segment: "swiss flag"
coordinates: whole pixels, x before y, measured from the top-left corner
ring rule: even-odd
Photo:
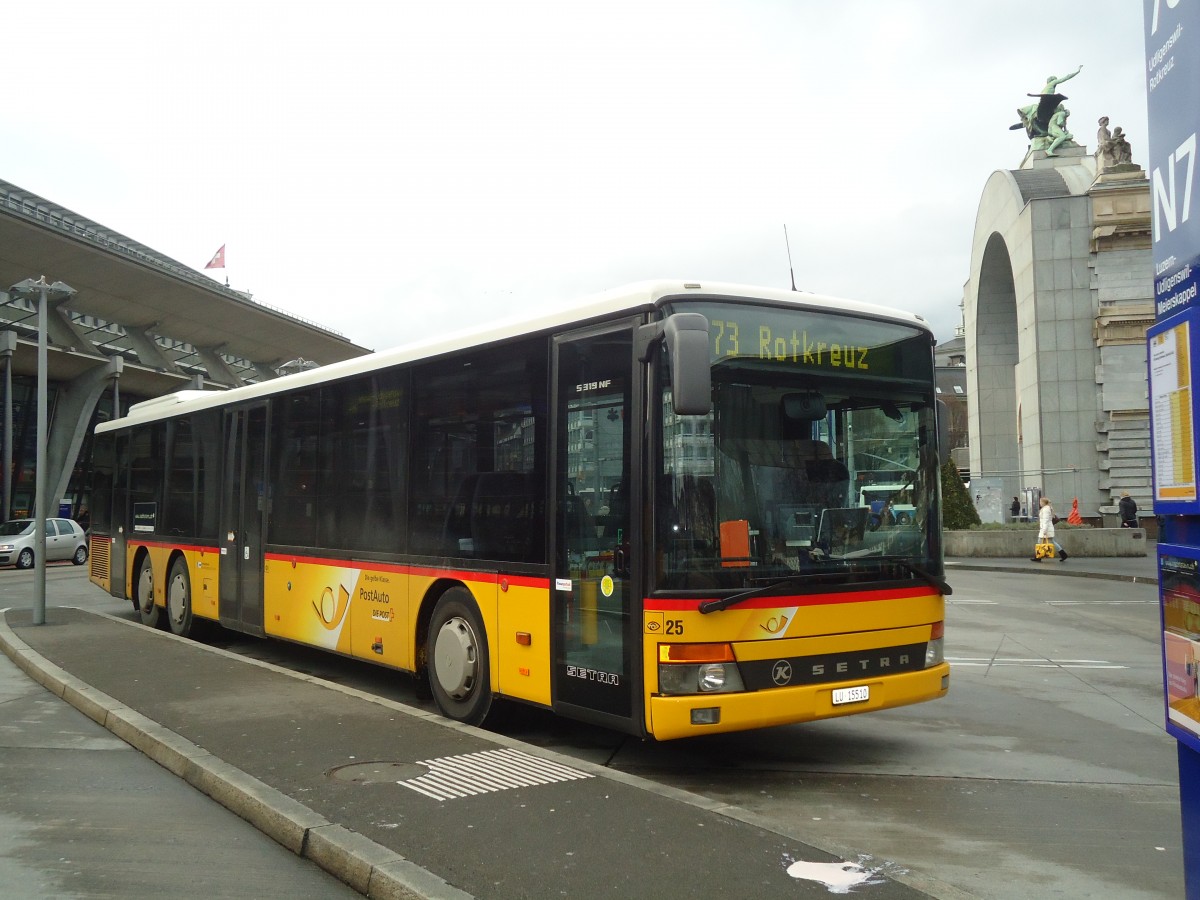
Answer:
[[[225,268],[225,245],[222,245],[214,255],[208,264],[204,267],[205,269],[220,268]]]

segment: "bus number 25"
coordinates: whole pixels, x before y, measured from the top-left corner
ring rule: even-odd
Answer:
[[[665,622],[665,635],[684,635],[684,625],[683,620],[677,619],[676,620],[668,619]]]

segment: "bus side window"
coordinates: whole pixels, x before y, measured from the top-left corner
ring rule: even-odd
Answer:
[[[535,506],[530,476],[517,472],[482,473],[477,478],[475,494],[471,508],[471,536],[475,557],[514,561],[528,561],[530,557],[530,543],[540,536],[534,533],[536,526]]]

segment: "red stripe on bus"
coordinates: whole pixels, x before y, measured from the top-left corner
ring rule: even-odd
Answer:
[[[292,564],[318,565],[339,568],[349,568],[363,570],[390,572],[400,574],[408,574],[410,567],[405,565],[371,562],[355,561],[333,558],[326,558],[293,554],[265,553],[264,559],[270,561],[277,561]]]
[[[927,587],[907,588],[799,596],[795,595],[777,595],[752,598],[739,602],[730,608],[767,609],[785,606],[814,606],[910,599],[930,596],[932,592]],[[704,598],[648,598],[644,605],[644,610],[670,612],[695,610]]]
[[[532,576],[464,570],[425,568],[413,566],[410,570],[410,574],[417,577],[451,578],[495,584],[505,580],[511,586],[549,590],[550,579]]]
[[[159,541],[129,540],[126,545],[130,548],[142,547],[153,548],[177,549],[183,551],[189,551],[201,553],[219,553],[219,548],[211,546],[190,545]]]
[[[432,568],[407,565],[345,560],[286,554],[271,553],[265,555],[265,559],[291,564],[302,564],[357,569],[362,571],[387,572],[418,577],[449,578],[457,580],[496,584],[503,580],[513,587],[549,589],[549,579],[531,576],[441,568]]]

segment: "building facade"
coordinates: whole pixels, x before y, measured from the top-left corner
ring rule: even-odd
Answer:
[[[45,304],[48,436],[44,450],[49,513],[86,518],[91,435],[96,423],[126,412],[132,403],[184,389],[219,390],[276,377],[293,369],[350,359],[368,352],[339,333],[260,302],[115,231],[8,182],[0,181],[0,473],[0,517],[20,517],[33,513],[37,448],[37,385],[40,311]]]
[[[969,275],[963,299],[971,473],[997,497],[1048,495],[1063,517],[1077,498],[1080,515],[1097,524],[1113,524],[1122,492],[1129,491],[1145,515],[1151,508],[1151,470],[1145,332],[1153,322],[1150,187],[1144,171],[1130,163],[1109,167],[1080,146],[1069,146],[1052,156],[1031,147],[1019,169],[995,171],[987,180],[977,212]],[[981,509],[985,519],[1001,520]]]

